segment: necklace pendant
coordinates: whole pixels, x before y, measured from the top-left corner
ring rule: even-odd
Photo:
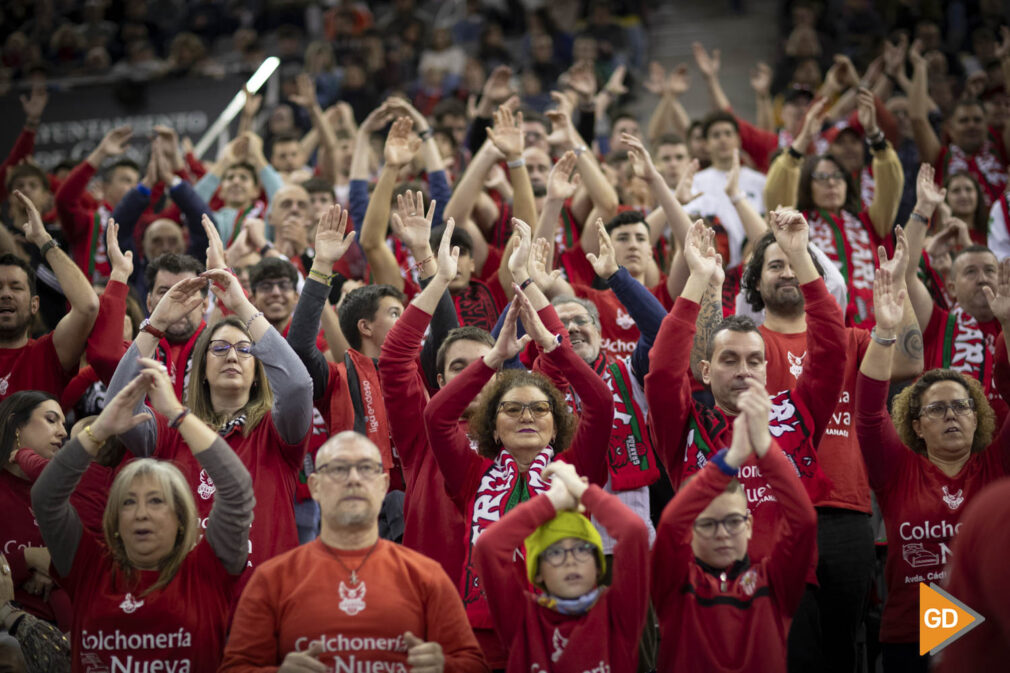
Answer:
[[[358,582],[358,579],[356,574],[356,570],[355,570],[351,572],[350,578],[350,582],[352,586],[356,586]]]

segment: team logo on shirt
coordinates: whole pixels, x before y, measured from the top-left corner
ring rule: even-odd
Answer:
[[[133,597],[131,593],[127,593],[123,601],[119,606],[126,614],[131,614],[144,605],[144,601],[136,601]]]
[[[625,330],[633,328],[635,325],[633,318],[622,308],[618,308],[615,322],[620,328]]]
[[[787,357],[789,364],[789,372],[796,380],[803,371],[803,362],[807,353],[805,352],[801,355],[797,356],[787,350]]]
[[[942,488],[943,494],[943,500],[952,511],[958,509],[964,500],[963,489],[959,489],[956,494],[951,494],[948,489],[948,486],[944,485]]]
[[[12,372],[5,376],[0,379],[0,396],[3,396],[7,394],[9,385],[9,378]]]
[[[568,639],[561,634],[559,629],[557,626],[554,631],[552,642],[554,650],[552,653],[551,658],[552,662],[556,663],[560,659],[563,654],[564,650],[568,643]]]
[[[757,573],[755,569],[751,568],[739,579],[739,584],[744,593],[748,596],[753,596],[757,585]]]
[[[342,580],[339,585],[339,593],[341,600],[337,607],[350,616],[354,616],[364,610],[366,606],[364,599],[366,591],[366,584],[362,581],[358,586],[348,587]]]
[[[202,499],[207,500],[211,499],[214,495],[216,491],[216,486],[205,470],[201,470],[200,475],[200,483],[198,487],[198,493]]]

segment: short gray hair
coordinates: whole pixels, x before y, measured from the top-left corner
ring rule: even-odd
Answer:
[[[329,438],[318,450],[316,456],[316,468],[320,467],[319,458],[327,447],[343,444],[347,444],[362,443],[372,448],[378,457],[380,464],[382,461],[382,453],[378,446],[367,436],[352,430],[344,430]],[[388,469],[391,466],[383,466]]]
[[[558,307],[564,304],[573,303],[582,306],[590,316],[596,329],[602,331],[600,314],[597,306],[591,300],[573,296],[566,295],[556,297],[550,302],[553,306]]]

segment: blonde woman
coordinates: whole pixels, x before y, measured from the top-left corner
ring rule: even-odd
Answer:
[[[194,458],[214,481],[218,497],[202,531],[194,498],[183,474],[171,463],[148,459],[133,460],[120,471],[110,490],[100,537],[86,531],[70,497],[88,466],[109,438],[128,431],[148,419],[132,411],[147,395],[156,412],[168,416],[180,407],[164,365],[141,358],[139,375],[116,395],[94,422],[56,454],[32,488],[32,506],[62,585],[72,595],[74,611],[71,639],[73,671],[146,669],[214,671],[220,660],[236,582],[246,565],[253,500],[250,474],[224,440],[192,414],[182,417],[177,430]]]

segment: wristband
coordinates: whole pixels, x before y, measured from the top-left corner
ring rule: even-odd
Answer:
[[[258,253],[261,257],[265,256],[267,252],[268,252],[274,248],[274,244],[268,241],[259,249]]]
[[[331,283],[333,275],[327,275],[314,269],[310,269],[309,274],[311,276],[313,276],[322,282],[329,286]]]
[[[726,463],[725,458],[729,450],[727,447],[718,452],[712,457],[711,462],[715,464],[720,470],[724,474],[731,477],[735,477],[738,473],[738,469],[731,466]]]
[[[50,238],[40,249],[41,258],[44,259],[50,250],[57,247],[58,245],[57,241],[53,238]]]
[[[531,278],[532,277],[528,278],[520,284],[520,290],[524,290],[535,281]]]
[[[84,432],[89,438],[97,447],[99,451],[104,447],[105,443],[104,441],[99,441],[95,435],[94,436],[90,423],[84,427]]]
[[[897,342],[897,337],[883,337],[879,336],[876,332],[875,326],[871,331],[871,337],[874,342],[883,346],[888,347],[892,346]]]
[[[549,353],[555,350],[563,343],[563,339],[561,333],[554,335],[555,337],[553,344],[549,350],[545,348],[543,353]]]
[[[506,161],[508,168],[517,168],[525,166],[525,159],[522,157],[518,157],[520,158],[510,161]]]
[[[140,326],[139,331],[146,332],[150,334],[159,340],[165,338],[165,333],[152,325],[149,318],[142,321]]]
[[[170,422],[169,421],[168,427],[172,429],[177,429],[185,417],[190,413],[190,409],[184,406],[181,412]]]
[[[142,183],[138,183],[136,186],[137,191],[146,197],[150,198],[151,194],[151,189],[147,186]]]
[[[422,141],[426,141],[433,137],[434,132],[430,127],[419,132],[419,136]]]
[[[262,311],[257,311],[259,312],[254,313],[245,324],[246,332],[250,331],[250,327],[253,321],[259,317],[265,316]]]
[[[787,147],[787,152],[789,156],[797,160],[801,160],[804,156],[791,145]]]
[[[910,220],[913,219],[920,221],[925,225],[928,226],[930,221],[928,217],[922,215],[917,212],[913,211],[909,217]]]
[[[170,190],[174,189],[180,185],[183,181],[181,177],[177,175],[173,175],[170,184]]]

